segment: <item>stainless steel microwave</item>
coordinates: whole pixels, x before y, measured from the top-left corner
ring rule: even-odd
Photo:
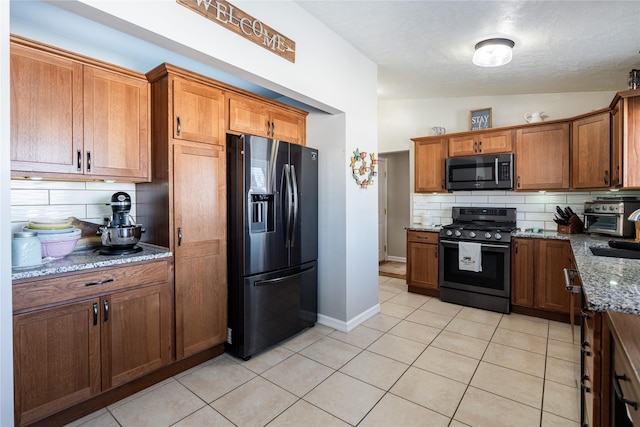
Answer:
[[[451,190],[513,190],[514,155],[510,153],[508,154],[480,155],[448,158],[445,162],[446,178],[446,189]]]

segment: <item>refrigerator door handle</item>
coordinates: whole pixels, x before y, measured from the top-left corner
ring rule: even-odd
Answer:
[[[298,189],[295,170],[295,166],[291,164],[290,169],[290,173],[292,185],[292,195],[293,215],[291,223],[291,229],[290,246],[294,248],[296,238],[295,234],[295,230],[298,214],[298,210],[299,206],[298,201]]]
[[[285,163],[283,172],[283,176],[286,180],[286,194],[285,192],[286,205],[285,210],[286,208],[286,240],[285,245],[287,248],[290,247],[291,235],[292,211],[292,207],[293,209],[291,198],[292,190],[291,186],[290,165]]]
[[[274,285],[288,280],[302,275],[306,272],[312,269],[314,267],[307,267],[293,274],[272,279],[255,281],[253,285],[256,286],[261,286]]]

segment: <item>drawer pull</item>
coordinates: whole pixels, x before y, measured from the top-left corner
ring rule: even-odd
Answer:
[[[93,303],[93,325],[96,326],[97,326],[98,320],[98,305],[97,303]]]
[[[587,386],[586,386],[583,384],[581,384],[582,390],[586,393],[591,393],[591,388]]]
[[[583,349],[587,349],[585,348],[590,347],[590,343],[588,341],[584,341],[581,345],[582,350]]]
[[[591,357],[592,355],[593,354],[589,351],[583,348],[582,351],[583,354],[587,357]]]
[[[615,393],[617,399],[630,406],[635,410],[639,409],[638,408],[638,403],[634,401],[629,400],[624,397],[620,385],[619,380],[625,381],[629,380],[628,379],[625,374],[619,375],[614,373],[613,384]]]
[[[588,320],[591,319],[591,315],[586,312],[583,310],[581,310],[580,316],[583,318]]]
[[[111,279],[107,279],[102,281],[91,282],[85,283],[85,286],[93,286],[100,285],[112,282],[114,282],[114,280],[112,277]]]
[[[109,314],[109,305],[108,300],[104,300],[103,307],[104,305],[104,323],[106,323],[108,322]]]

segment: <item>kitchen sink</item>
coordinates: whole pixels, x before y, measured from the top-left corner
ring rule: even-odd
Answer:
[[[622,258],[633,259],[640,259],[640,251],[625,249],[616,248],[608,247],[595,247],[591,246],[593,247],[589,247],[593,255],[599,256],[610,257]]]

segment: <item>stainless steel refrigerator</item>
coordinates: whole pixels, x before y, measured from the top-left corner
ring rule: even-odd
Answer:
[[[318,150],[302,146],[251,135],[227,135],[228,253],[228,333],[226,345],[227,351],[246,360],[255,354],[315,324],[317,317],[318,189]]]

